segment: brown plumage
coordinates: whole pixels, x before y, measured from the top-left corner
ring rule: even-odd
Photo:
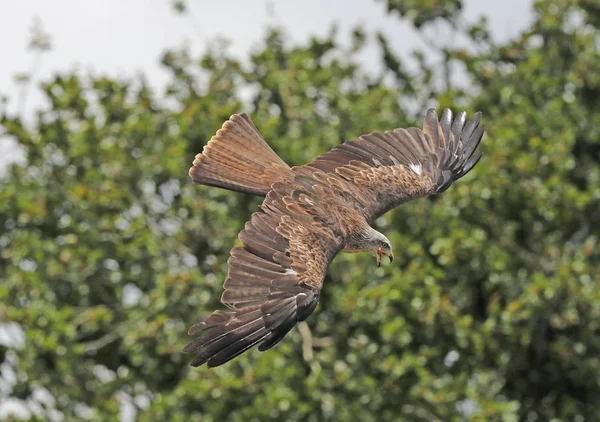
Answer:
[[[271,184],[286,175],[290,175],[291,169],[266,143],[256,128],[248,115],[244,113],[239,115],[233,115],[211,139],[200,154],[196,156],[189,173],[193,183],[224,188],[262,196],[266,196],[270,189]]]
[[[289,168],[266,143],[246,114],[232,115],[197,157],[189,173],[193,182],[263,196],[262,211],[254,214],[239,235],[244,247],[233,247],[228,263],[229,270],[221,300],[230,310],[218,310],[189,330],[189,335],[199,335],[183,350],[198,353],[191,365],[219,366],[258,343],[261,352],[273,347],[299,322],[308,317],[316,307],[323,281],[330,263],[339,252],[367,252],[378,256],[378,263],[383,253],[393,259],[391,244],[386,237],[368,224],[386,212],[409,200],[442,192],[473,168],[481,156],[475,150],[485,131],[478,112],[468,122],[466,112],[459,113],[453,121],[451,111],[445,109],[440,121],[432,108],[426,114],[423,130],[417,128],[401,129],[383,133],[372,133],[342,144],[304,166]]]

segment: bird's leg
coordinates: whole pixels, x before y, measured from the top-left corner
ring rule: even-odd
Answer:
[[[313,351],[312,334],[308,324],[304,321],[298,323],[298,329],[300,333],[302,341],[302,347],[303,359],[308,362],[313,359]]]
[[[298,323],[298,329],[300,333],[302,341],[302,345],[303,359],[307,362],[312,361],[314,356],[314,348],[321,348],[329,346],[333,343],[331,337],[313,337],[310,329],[308,324],[304,321]]]

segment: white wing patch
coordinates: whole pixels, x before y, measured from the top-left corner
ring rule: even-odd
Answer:
[[[412,162],[409,166],[410,169],[418,175],[422,175],[421,174],[422,167],[421,164],[412,164]]]
[[[311,199],[305,198],[305,202],[309,204],[311,206],[315,205],[314,204],[313,201],[309,200]]]
[[[285,274],[288,275],[297,275],[297,272],[295,270],[288,268],[287,270],[286,268]]]

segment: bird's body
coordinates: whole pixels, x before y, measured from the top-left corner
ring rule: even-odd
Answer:
[[[295,324],[309,316],[316,307],[320,290],[329,264],[339,252],[366,252],[378,257],[378,264],[383,254],[393,258],[391,245],[388,239],[370,226],[371,222],[391,209],[412,199],[442,192],[476,164],[481,154],[473,154],[483,134],[483,126],[479,126],[479,113],[467,122],[464,111],[452,121],[450,112],[445,110],[439,123],[435,111],[429,110],[422,130],[413,128],[363,135],[359,140],[346,142],[304,166],[290,168],[264,141],[247,115],[232,115],[196,158],[190,172],[193,182],[263,196],[262,211],[255,213],[239,235],[244,245],[232,249],[221,301],[229,307],[230,311],[218,311],[190,329],[190,335],[201,334],[185,347],[185,351],[199,353],[191,365],[216,366],[225,363],[254,345],[260,344],[259,350],[266,350],[280,341]]]

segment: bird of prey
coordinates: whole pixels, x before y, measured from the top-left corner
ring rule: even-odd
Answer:
[[[290,168],[266,143],[247,114],[232,115],[196,157],[189,172],[192,182],[265,197],[260,212],[254,213],[238,236],[244,245],[231,249],[221,302],[229,309],[216,311],[189,330],[189,334],[198,336],[186,346],[184,351],[198,353],[190,365],[214,367],[224,364],[257,344],[262,352],[276,345],[298,322],[306,319],[315,310],[328,266],[339,252],[365,252],[375,256],[379,266],[383,254],[393,260],[391,243],[386,236],[372,228],[370,223],[398,205],[417,198],[441,193],[475,166],[483,153],[475,152],[484,132],[479,111],[468,120],[464,111],[452,118],[452,112],[445,108],[439,120],[435,109],[429,109],[425,115],[423,128],[401,128],[382,133],[372,133],[344,143],[303,166]]]

